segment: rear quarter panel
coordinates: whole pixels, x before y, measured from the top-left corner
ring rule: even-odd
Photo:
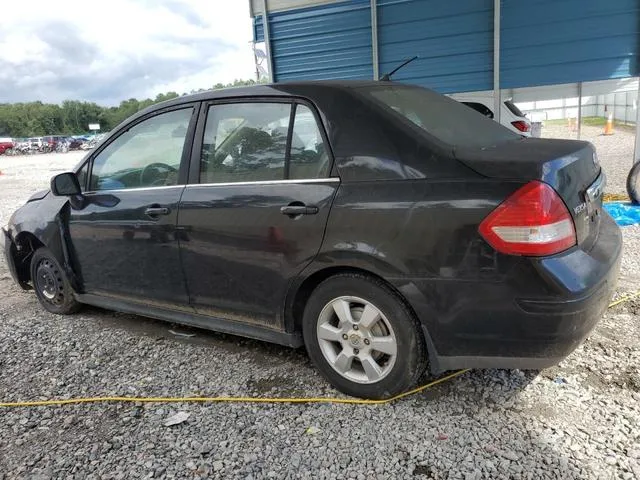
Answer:
[[[366,270],[389,281],[409,303],[437,346],[440,342],[439,334],[447,329],[448,323],[454,322],[460,312],[483,308],[500,309],[499,305],[521,295],[533,297],[550,294],[548,282],[536,281],[540,274],[527,259],[499,254],[488,245],[478,233],[478,225],[503,199],[519,187],[520,183],[480,180],[416,180],[343,183],[338,191],[331,212],[322,248],[312,267],[314,272],[328,267],[345,266]],[[496,296],[496,284],[501,284],[500,295]]]

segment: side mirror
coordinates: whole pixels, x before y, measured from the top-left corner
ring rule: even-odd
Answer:
[[[75,173],[69,172],[63,173],[54,176],[51,180],[51,192],[56,196],[73,196],[81,194],[81,188],[79,182]]]

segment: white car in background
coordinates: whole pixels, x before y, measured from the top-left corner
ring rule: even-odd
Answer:
[[[519,134],[527,137],[531,136],[531,123],[512,101],[509,99],[504,101],[501,106],[500,121],[502,125]],[[471,95],[467,96],[461,95],[454,95],[454,99],[466,105],[484,115],[490,118],[495,118],[494,111],[494,101],[493,96],[481,96]]]

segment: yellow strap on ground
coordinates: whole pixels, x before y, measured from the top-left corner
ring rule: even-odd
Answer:
[[[0,402],[0,407],[28,407],[94,403],[114,402],[127,403],[287,403],[291,404],[298,403],[321,403],[367,405],[374,405],[387,404],[421,392],[427,389],[466,373],[470,369],[463,369],[447,375],[416,388],[387,399],[375,400],[348,398],[322,397],[190,397],[121,397],[113,396],[78,398],[36,401]],[[640,290],[624,296],[608,305],[608,309],[632,299],[640,296]]]
[[[637,291],[632,293],[624,296],[608,305],[608,309],[618,305],[637,297],[640,296],[640,290]]]
[[[417,393],[467,372],[469,369],[463,369],[440,378],[422,386],[387,399],[375,400],[348,398],[318,397],[284,397],[280,398],[276,397],[271,398],[267,397],[94,397],[36,401],[12,402],[0,402],[0,407],[29,407],[107,402],[150,403],[156,402],[163,403],[323,403],[369,405],[386,404]]]

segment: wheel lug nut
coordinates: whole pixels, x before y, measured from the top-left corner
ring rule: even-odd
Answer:
[[[359,349],[355,348],[354,349],[353,351],[355,355],[358,355],[359,353]]]
[[[345,341],[346,340],[348,339],[348,335],[347,334],[343,334],[342,337]]]
[[[359,328],[357,324],[355,325],[353,325],[353,329],[356,330],[360,329]]]
[[[364,341],[365,345],[369,345],[370,343],[369,339],[364,339]]]

